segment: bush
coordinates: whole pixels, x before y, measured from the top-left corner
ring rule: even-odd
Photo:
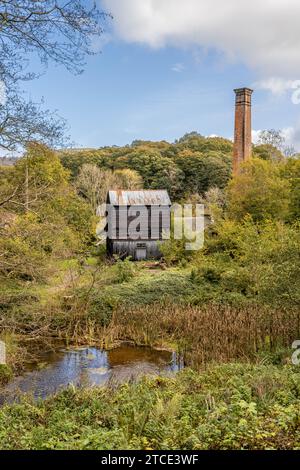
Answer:
[[[229,270],[223,272],[220,277],[221,284],[222,288],[226,291],[235,291],[240,293],[246,295],[251,292],[251,276],[247,268],[236,266]]]
[[[171,239],[160,243],[159,248],[164,260],[168,266],[176,265],[177,264],[184,263],[189,255],[188,254],[185,249],[185,240],[177,240]]]
[[[98,295],[94,293],[88,305],[87,313],[89,318],[96,321],[100,326],[105,327],[109,325],[111,321],[113,312],[117,304],[116,300],[112,298],[107,297],[102,294]]]
[[[204,279],[206,281],[214,284],[215,283],[219,283],[219,282],[221,278],[221,271],[220,267],[211,265],[207,265],[209,266],[204,266],[203,268],[198,270],[198,275]]]
[[[115,278],[115,282],[118,283],[122,283],[130,281],[135,275],[136,273],[136,268],[135,264],[131,262],[131,257],[127,257],[126,259],[122,260],[118,258],[116,258],[116,262],[114,268]]]
[[[257,302],[272,305],[288,306],[292,307],[299,305],[300,299],[300,224],[288,225],[281,222],[271,221],[256,223],[250,218],[246,218],[240,222],[222,220],[215,225],[214,229],[208,236],[204,250],[196,254],[193,261],[193,267],[192,278],[194,283],[202,284],[206,282],[218,289],[217,295],[225,299],[228,292],[240,294]]]
[[[0,363],[0,386],[5,384],[12,378],[13,374],[11,368],[7,365],[1,365]]]

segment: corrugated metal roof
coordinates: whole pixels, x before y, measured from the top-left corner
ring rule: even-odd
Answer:
[[[108,191],[108,203],[109,203],[115,206],[124,206],[141,205],[145,206],[154,205],[170,206],[171,202],[167,190],[137,190],[133,191],[123,190],[117,190],[115,191]]]

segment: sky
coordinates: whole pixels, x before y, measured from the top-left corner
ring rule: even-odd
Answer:
[[[76,147],[95,147],[130,144],[134,140],[166,140],[171,142],[188,132],[197,131],[203,135],[215,135],[232,138],[234,121],[234,89],[245,86],[253,88],[253,138],[255,142],[260,129],[282,129],[288,143],[300,151],[300,30],[299,26],[300,0],[184,0],[98,0],[99,7],[112,14],[113,18],[104,24],[105,33],[100,39],[94,41],[94,50],[102,52],[88,58],[84,74],[75,77],[60,66],[50,65],[47,71],[38,79],[26,84],[26,94],[35,101],[43,97],[47,108],[57,111],[68,123],[70,136]]]

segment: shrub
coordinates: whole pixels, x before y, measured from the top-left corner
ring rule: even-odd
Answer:
[[[1,365],[0,363],[0,386],[5,384],[12,378],[13,374],[11,368],[7,365]]]
[[[206,282],[215,285],[223,296],[226,292],[239,293],[254,300],[265,304],[287,306],[298,306],[300,301],[300,224],[289,225],[276,221],[265,221],[258,224],[250,218],[246,218],[240,222],[221,220],[214,228],[208,236],[205,249],[195,255],[193,262],[194,268],[193,281],[200,283]]]
[[[131,257],[127,257],[126,259],[122,260],[118,258],[116,258],[116,262],[114,267],[115,277],[115,282],[118,283],[122,283],[127,282],[133,278],[135,276],[136,272],[136,268],[135,264],[131,262]]]
[[[95,320],[100,326],[105,327],[109,325],[111,321],[113,312],[115,308],[117,303],[115,299],[105,296],[102,294],[97,295],[95,292],[89,302],[87,312],[88,316],[91,320]]]
[[[68,389],[46,400],[34,404],[25,400],[18,404],[6,405],[0,409],[0,448],[6,450],[16,449],[117,450],[153,449],[173,450],[219,450],[298,449],[300,445],[299,406],[300,382],[298,370],[288,366],[282,367],[242,364],[229,364],[209,368],[200,374],[187,369],[173,378],[159,377],[141,380],[137,383],[126,383],[114,389],[100,387],[87,390]]]
[[[230,269],[222,273],[220,277],[221,284],[222,288],[226,291],[235,291],[240,293],[246,295],[251,292],[251,276],[247,268],[242,267],[238,266],[235,266]]]

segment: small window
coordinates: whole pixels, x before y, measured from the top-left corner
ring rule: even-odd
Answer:
[[[146,249],[146,243],[137,243],[137,249]]]

